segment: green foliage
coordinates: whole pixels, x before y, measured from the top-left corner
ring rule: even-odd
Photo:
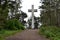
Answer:
[[[43,4],[45,4],[39,7],[43,9],[41,12],[41,13],[40,17],[41,15],[40,19],[42,20],[40,20],[43,26],[40,28],[40,34],[44,34],[47,38],[51,38],[51,40],[60,40],[60,27],[59,29],[60,25],[60,20],[59,22],[60,18],[60,11],[59,6],[60,8],[59,3],[60,5],[60,0],[43,0],[42,3]],[[57,27],[56,28],[56,26],[57,26]],[[59,26],[59,27],[58,28],[58,26]]]
[[[46,36],[47,38],[51,38],[51,40],[60,40],[60,28],[59,28],[55,26],[42,26],[40,29],[39,33]]]
[[[1,30],[0,33],[0,40],[5,40],[5,37],[16,34],[17,32],[21,32],[23,30],[11,30],[13,31],[9,30]]]
[[[8,14],[8,7],[7,3],[8,5],[7,0],[5,0],[5,3],[0,5],[0,30],[4,28],[5,24]]]
[[[10,19],[12,20],[8,20],[6,23],[5,29],[12,30],[16,30],[20,29],[24,30],[25,29],[23,25],[16,19]]]

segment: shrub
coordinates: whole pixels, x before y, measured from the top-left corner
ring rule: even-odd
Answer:
[[[39,33],[44,35],[48,38],[51,38],[51,40],[60,40],[60,28],[55,26],[41,26]]]
[[[13,20],[8,20],[6,23],[5,29],[12,30],[16,30],[20,29],[24,30],[25,29],[23,25],[24,24],[22,24],[16,19],[11,19]]]
[[[0,30],[0,34],[3,34],[5,31],[6,30]]]

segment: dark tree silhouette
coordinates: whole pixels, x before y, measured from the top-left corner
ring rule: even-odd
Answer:
[[[24,12],[22,10],[20,16],[20,21],[24,24],[27,22],[24,20],[27,16],[28,15]]]
[[[38,29],[38,26],[40,22],[40,17],[35,17],[34,15],[34,29]],[[28,20],[29,24],[29,28],[31,28],[32,23],[32,19],[31,18]]]
[[[60,9],[60,5],[58,4],[60,4],[60,0],[43,0],[41,1],[42,5],[41,7],[40,5],[40,9],[42,9],[41,12],[41,16],[40,14],[41,18],[40,16],[41,20],[41,23],[44,25],[55,26],[59,26],[60,24],[60,20],[59,22],[60,18],[60,11],[59,13]]]

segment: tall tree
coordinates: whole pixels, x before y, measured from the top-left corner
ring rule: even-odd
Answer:
[[[41,18],[41,23],[45,25],[53,25],[58,26],[59,25],[58,21],[59,19],[58,14],[59,14],[57,10],[59,10],[60,12],[59,8],[60,10],[59,6],[60,7],[59,5],[60,3],[59,4],[60,0],[45,0],[41,1],[43,5],[39,7],[42,8],[41,15],[40,14]]]
[[[18,6],[20,0],[18,1],[14,0],[16,1],[10,0],[0,0],[0,27],[5,25],[5,24],[8,14],[10,8],[11,12],[12,16],[11,14],[12,18],[14,15],[13,16],[14,12],[17,13],[18,12],[18,8],[19,4]],[[21,2],[20,1],[20,3],[21,3]]]
[[[24,24],[27,22],[24,20],[27,16],[28,15],[24,12],[22,10],[20,16],[20,21]]]
[[[18,9],[21,9],[20,3],[21,5],[21,0],[17,0],[13,1],[14,0],[8,0],[9,4],[10,13],[13,15],[9,15],[12,17],[10,18],[15,18],[13,17],[17,15],[15,14],[21,14],[21,10]]]
[[[0,28],[4,28],[3,27],[5,24],[8,13],[8,4],[7,0],[1,0],[0,3],[1,1],[0,8]]]

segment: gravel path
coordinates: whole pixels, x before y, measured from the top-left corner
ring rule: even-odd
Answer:
[[[35,30],[31,29],[32,30],[26,30],[20,33],[17,33],[16,35],[8,37],[6,37],[6,40],[49,40],[44,37],[39,35],[38,34],[38,30],[36,28]]]

